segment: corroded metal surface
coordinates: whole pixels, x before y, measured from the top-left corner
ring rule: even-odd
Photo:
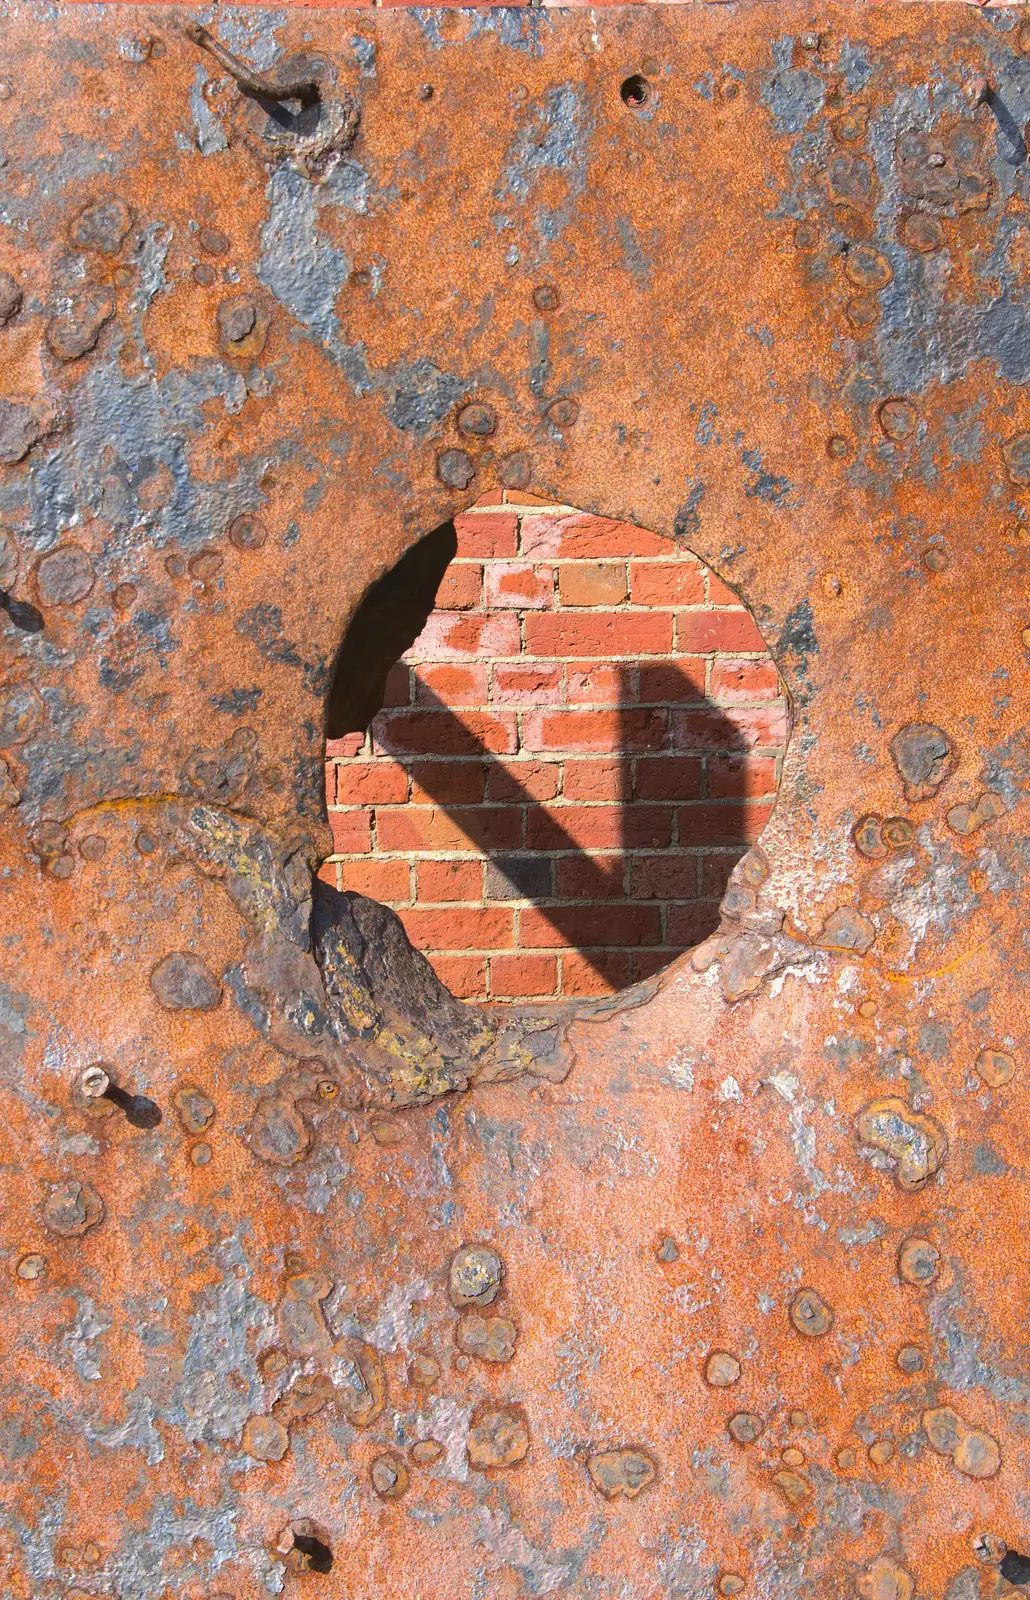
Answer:
[[[1006,1592],[1030,1546],[1025,1230],[1026,490],[1030,484],[1025,147],[1030,68],[1018,15],[921,6],[785,6],[596,13],[219,14],[217,37],[256,71],[318,84],[318,102],[275,119],[187,38],[175,11],[9,9],[1,33],[0,581],[8,598],[0,647],[4,1116],[0,1571],[4,1597],[329,1595],[685,1597],[732,1594],[967,1600]],[[311,887],[320,844],[323,707],[339,637],[365,589],[418,538],[485,490],[505,484],[638,521],[688,543],[748,599],[791,691],[796,722],[776,814],[730,885],[721,934],[656,981],[590,1010],[496,1022],[448,1001],[378,907]],[[492,406],[495,433],[462,432],[460,410]]]

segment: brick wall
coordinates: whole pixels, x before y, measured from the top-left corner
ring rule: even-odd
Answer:
[[[786,738],[787,714],[775,669],[747,609],[704,565],[653,533],[558,507],[507,504],[500,495],[457,519],[458,553],[447,569],[425,630],[388,679],[386,702],[367,736],[350,735],[327,748],[328,803],[336,850],[322,871],[328,881],[389,903],[452,991],[468,999],[504,1001],[606,992],[654,972],[711,932],[729,870],[771,813]]]

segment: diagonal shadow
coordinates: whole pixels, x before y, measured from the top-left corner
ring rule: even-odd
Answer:
[[[560,811],[535,798],[516,778],[515,769],[488,748],[469,726],[424,683],[419,684],[418,710],[432,711],[440,718],[439,731],[449,753],[445,761],[419,761],[419,786],[459,828],[468,840],[505,877],[513,893],[497,897],[532,901],[555,929],[557,943],[576,949],[602,977],[612,950],[626,948],[625,939],[594,945],[581,944],[584,911],[616,900],[634,905],[659,899],[656,893],[635,895],[631,873],[643,854],[667,857],[681,872],[685,861],[695,864],[694,893],[679,898],[699,901],[696,937],[659,940],[669,959],[698,942],[718,924],[718,901],[726,884],[708,881],[709,927],[703,926],[701,859],[674,846],[647,845],[645,831],[633,825],[648,809],[669,814],[693,796],[676,794],[673,787],[661,799],[641,800],[635,791],[635,762],[668,753],[667,728],[674,709],[681,704],[702,715],[709,729],[704,747],[742,755],[748,748],[737,725],[707,699],[699,698],[689,679],[669,662],[620,667],[620,703],[615,709],[622,734],[616,746],[603,754],[619,761],[617,791],[610,803],[620,807],[619,854],[597,860],[560,821]],[[504,771],[505,799],[496,803],[456,804],[447,792],[447,773],[453,760],[480,764],[487,780],[492,767]],[[525,807],[527,838],[537,833],[544,843],[499,849],[491,830],[497,807]],[[741,827],[743,808],[728,803],[724,808],[728,826],[712,844],[727,857],[742,854],[750,842]],[[576,862],[576,897],[558,900],[553,877],[556,853]],[[406,748],[379,740],[395,759],[410,762],[426,754],[416,747]],[[680,694],[662,704],[641,706],[634,702],[659,691],[667,697],[679,687]]]

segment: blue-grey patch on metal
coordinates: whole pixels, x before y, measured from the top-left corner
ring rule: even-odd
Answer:
[[[535,57],[543,56],[544,34],[553,26],[544,11],[526,6],[462,12],[466,26],[464,34],[447,37],[441,27],[441,12],[437,9],[413,8],[407,13],[417,21],[427,41],[435,50],[457,44],[466,44],[488,33],[497,34],[506,47],[527,52]]]
[[[469,383],[453,374],[443,372],[430,360],[422,358],[410,364],[393,369],[390,375],[393,386],[393,397],[386,407],[386,416],[399,429],[425,438],[447,416],[469,389]]]
[[[228,142],[220,120],[211,109],[205,97],[204,89],[211,80],[203,63],[197,62],[189,98],[191,114],[196,135],[196,144],[202,155],[207,156],[226,150]]]
[[[375,40],[354,33],[350,41],[352,53],[363,77],[376,78],[376,47]]]
[[[496,192],[499,201],[511,196],[525,203],[542,175],[548,172],[561,172],[567,176],[568,199],[559,206],[541,211],[535,220],[540,236],[549,241],[556,240],[571,220],[574,201],[585,192],[587,185],[587,150],[590,122],[580,91],[575,85],[567,83],[552,88],[525,109],[523,120],[509,148]]]
[[[276,30],[284,26],[287,20],[287,12],[283,10],[268,10],[243,8],[219,9],[214,13],[221,42],[229,49],[261,72],[270,68],[284,52],[275,37]]]
[[[647,287],[651,274],[651,263],[645,255],[632,223],[627,217],[617,217],[614,222],[622,249],[623,264],[640,286]]]
[[[775,69],[763,85],[761,99],[768,108],[777,131],[781,133],[801,133],[814,115],[822,108],[825,97],[825,87],[821,78],[813,72],[792,66],[795,43],[793,36],[782,36],[772,42],[771,48]]]
[[[159,1465],[165,1455],[164,1443],[154,1424],[157,1411],[152,1399],[137,1387],[125,1397],[125,1417],[119,1421],[101,1424],[88,1419],[83,1423],[83,1433],[88,1440],[109,1449],[135,1448],[143,1452],[149,1466]],[[134,1594],[143,1591],[132,1590]]]

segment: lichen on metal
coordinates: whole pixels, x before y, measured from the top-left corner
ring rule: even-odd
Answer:
[[[188,36],[196,14],[169,8],[5,5],[0,38],[0,1055],[3,1077],[0,1593],[15,1600],[417,1594],[424,1600],[532,1595],[984,1600],[1030,1577],[1025,1164],[1030,447],[1027,203],[1030,31],[1017,10],[788,4],[583,11],[205,11],[220,57]],[[750,606],[793,700],[793,732],[773,819],[733,873],[717,935],[655,979],[599,1003],[492,1013],[449,997],[387,909],[316,882],[324,852],[323,745],[334,660],[363,595],[422,537],[490,491],[518,490],[640,524],[698,553]]]

